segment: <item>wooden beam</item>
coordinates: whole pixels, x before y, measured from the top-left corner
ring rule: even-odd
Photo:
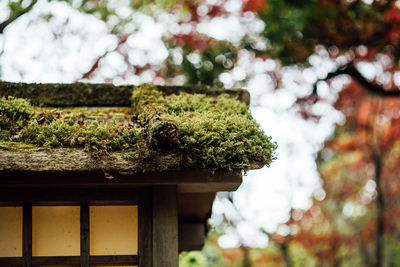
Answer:
[[[0,183],[7,180],[10,175],[14,176],[34,175],[58,177],[61,176],[73,176],[90,175],[107,180],[111,183],[116,181],[116,178],[142,178],[148,176],[156,176],[174,173],[173,177],[179,177],[174,174],[180,172],[181,174],[190,173],[196,177],[202,176],[205,180],[215,181],[215,177],[226,178],[230,176],[237,176],[241,174],[242,169],[236,169],[231,171],[225,170],[218,171],[213,173],[204,169],[190,167],[182,168],[184,164],[184,157],[182,153],[178,151],[161,152],[144,163],[140,161],[129,160],[130,152],[113,152],[108,155],[97,158],[90,153],[81,149],[73,148],[55,148],[54,150],[48,151],[25,152],[7,151],[0,151],[0,172],[1,176]],[[250,162],[250,169],[258,169],[264,166],[261,162]],[[159,171],[153,166],[163,166],[164,171]],[[189,179],[191,175],[183,179]],[[203,180],[199,180],[196,182],[202,182]],[[31,182],[38,182],[36,180]]]
[[[138,207],[139,223],[138,235],[139,239],[138,238],[139,260],[139,266],[144,267],[152,267],[152,241],[153,243],[152,236],[152,198],[151,193],[147,193],[149,194],[144,195]]]
[[[179,265],[178,254],[178,215],[177,192],[177,185],[167,185],[165,186],[157,186],[153,187],[153,249],[152,253],[153,257],[153,267],[175,267]]]
[[[113,255],[111,256],[90,256],[90,265],[136,265],[139,263],[139,259],[138,255]]]
[[[79,256],[50,256],[48,257],[32,257],[32,265],[55,265],[59,264],[72,265],[79,265],[81,257]]]
[[[188,223],[184,222],[180,222],[179,225],[179,252],[183,251],[200,250],[201,250],[204,245],[206,234],[206,229],[205,222],[192,222]]]
[[[24,261],[22,257],[0,257],[0,266],[22,266],[24,262]]]
[[[89,267],[89,255],[90,251],[89,226],[89,202],[85,202],[81,204],[80,209],[80,232],[81,250],[80,263],[81,267]]]
[[[178,202],[179,220],[185,222],[201,222],[205,223],[207,219],[211,216],[211,210],[214,198],[215,198],[215,193],[183,193],[179,192],[178,197]]]
[[[37,188],[33,190],[32,188],[0,188],[0,203],[10,202],[14,203],[20,201],[29,201],[36,205],[40,205],[44,203],[48,205],[58,205],[57,202],[64,203],[74,201],[76,205],[82,202],[90,202],[90,205],[103,205],[105,204],[110,205],[114,203],[117,205],[138,205],[148,192],[143,188],[109,188],[111,189],[99,188],[82,189],[66,188],[61,189],[53,188]]]
[[[23,253],[24,263],[23,267],[31,267],[32,265],[32,204],[29,202],[23,204]]]
[[[0,171],[0,188],[22,187],[26,187],[30,189],[34,187],[69,188],[83,188],[92,187],[101,188],[124,187],[122,188],[159,185],[178,185],[178,191],[182,193],[201,192],[234,191],[238,188],[242,181],[242,175],[240,171],[211,173],[203,170],[175,170],[160,172],[134,173],[125,173],[107,172],[114,177],[111,179],[106,179],[103,171],[68,171],[64,170],[59,172],[47,171]]]

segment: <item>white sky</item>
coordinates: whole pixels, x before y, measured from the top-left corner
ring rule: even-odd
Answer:
[[[308,93],[316,79],[322,77],[336,65],[332,62],[317,56],[309,60],[313,67],[303,71],[296,68],[286,68],[283,72],[284,88],[278,91],[273,91],[273,81],[267,73],[274,70],[278,65],[272,60],[255,59],[244,49],[240,54],[239,64],[229,73],[222,74],[219,79],[228,87],[235,86],[246,78],[250,78],[245,87],[250,91],[252,98],[251,112],[267,134],[272,136],[279,146],[278,159],[268,168],[248,172],[244,178],[242,186],[234,194],[234,202],[244,220],[239,223],[236,229],[228,229],[227,234],[220,239],[221,246],[235,246],[240,241],[248,245],[259,247],[265,246],[269,239],[259,231],[260,227],[268,232],[275,232],[279,225],[288,219],[290,207],[306,210],[311,204],[310,198],[315,190],[321,186],[314,159],[324,140],[332,131],[334,123],[343,119],[340,114],[327,104],[314,107],[323,116],[319,123],[303,120],[292,110],[288,110],[298,96]],[[22,17],[7,29],[4,35],[0,37],[0,50],[4,46],[4,53],[0,60],[2,71],[1,79],[19,82],[73,82],[89,69],[98,56],[114,49],[117,44],[116,36],[109,34],[108,25],[93,16],[82,14],[61,2],[49,2],[40,0],[31,13]],[[159,64],[166,58],[168,53],[161,39],[166,30],[176,30],[177,26],[172,17],[165,14],[160,18],[158,23],[152,18],[140,13],[121,9],[121,14],[128,14],[134,16],[134,22],[127,26],[136,31],[128,38],[129,54],[129,62],[143,67],[146,63]],[[237,41],[247,32],[257,33],[263,30],[264,24],[250,15],[243,19],[238,18],[237,13],[240,8],[240,1],[232,0],[227,3],[227,9],[231,10],[231,15],[225,18],[217,18],[201,23],[197,30],[215,38]],[[116,53],[110,53],[101,64],[100,72],[92,82],[100,82],[125,71],[127,67],[120,55]],[[212,223],[218,224],[221,220],[221,213],[235,221],[235,212],[231,210],[221,194],[214,205]],[[115,83],[124,83],[137,84],[150,81],[154,78],[154,73],[148,72],[140,76],[132,75],[123,80],[114,80]],[[335,96],[327,88],[327,84],[320,84],[319,89],[333,103]],[[51,23],[37,18],[52,13]],[[4,17],[1,7],[5,1],[0,0],[0,18]],[[346,80],[339,81],[336,89]],[[369,69],[360,64],[359,69]],[[53,35],[62,31],[63,35]],[[183,81],[178,79],[178,84]]]

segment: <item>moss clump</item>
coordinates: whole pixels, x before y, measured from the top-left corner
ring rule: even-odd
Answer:
[[[179,142],[174,145],[183,152],[188,166],[199,166],[213,171],[223,169],[227,170],[238,169],[248,170],[253,162],[257,162],[268,166],[275,157],[276,143],[271,142],[271,138],[265,135],[249,113],[247,105],[226,94],[221,94],[217,96],[209,96],[202,94],[192,94],[186,93],[174,94],[166,96],[159,92],[155,86],[147,84],[137,88],[132,97],[133,112],[137,114],[138,121],[145,124],[157,121],[166,121],[175,126],[179,131]]]
[[[180,142],[180,130],[176,123],[174,123],[173,118],[170,116],[168,107],[165,104],[165,98],[162,92],[157,89],[157,87],[151,84],[145,84],[134,89],[131,100],[132,106],[132,111],[134,114],[135,121],[140,125],[145,128],[145,132],[148,143],[153,147],[168,148],[168,149],[177,148]]]
[[[127,107],[131,106],[130,99],[133,91],[135,91],[136,86],[130,85],[125,85],[117,86],[109,84],[75,83],[71,84],[55,83],[46,83],[42,84],[32,83],[18,83],[8,82],[0,80],[0,97],[11,96],[18,98],[22,98],[29,99],[31,103],[37,106],[64,107],[87,106],[108,106],[115,107],[120,106]],[[220,94],[221,89],[210,88],[206,86],[156,86],[160,91],[167,95],[180,92],[194,93],[198,93],[215,96]],[[243,102],[249,102],[249,93],[241,89],[229,89],[225,91],[232,95],[236,96]]]
[[[140,171],[149,170],[156,171],[165,170],[164,166],[148,166],[147,161],[157,154],[172,151],[184,159],[182,168],[197,167],[212,171],[240,169],[247,170],[255,163],[268,166],[275,157],[276,144],[263,132],[248,111],[248,106],[228,94],[212,95],[187,93],[167,94],[149,83],[135,88],[131,100],[132,107],[129,113],[120,109],[77,108],[64,111],[55,109],[32,107],[27,100],[9,97],[0,99],[0,122],[1,128],[0,149],[10,151],[34,151],[35,149],[67,147],[74,148],[82,148],[96,156],[103,156],[113,151],[124,151],[129,159],[143,163]]]
[[[35,120],[30,123],[20,131],[19,135],[24,142],[44,147],[60,147],[83,148],[87,151],[106,153],[110,151],[125,150],[129,151],[135,148],[135,144],[141,139],[141,131],[130,126],[113,124],[92,122],[91,123],[61,118],[40,126]]]
[[[82,108],[69,108],[64,111],[56,109],[33,107],[25,99],[18,99],[11,98],[7,99],[2,99],[2,108],[0,111],[0,116],[3,120],[4,127],[1,128],[3,133],[0,137],[0,149],[11,151],[33,151],[34,146],[39,149],[46,149],[63,147],[78,148],[82,148],[97,155],[106,154],[111,151],[117,151],[121,150],[130,151],[136,151],[138,141],[143,139],[141,129],[135,127],[133,123],[126,122],[127,118],[132,117],[122,108],[98,108],[94,109]]]
[[[6,98],[2,97],[0,100],[0,140],[7,138],[10,138],[14,135],[21,129],[34,117],[33,109],[28,100],[11,97]]]
[[[41,84],[19,83],[8,82],[0,80],[0,96],[11,96],[29,99],[35,105],[41,105],[62,107],[73,106],[129,106],[130,104],[129,97],[131,96],[134,86],[115,86],[111,84],[97,84],[79,83],[67,84],[57,83]]]

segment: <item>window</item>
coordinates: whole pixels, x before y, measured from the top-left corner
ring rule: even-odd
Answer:
[[[0,257],[22,257],[22,207],[0,207]]]
[[[89,226],[90,232],[90,255],[134,255],[138,254],[138,229],[137,206],[131,206],[92,206],[89,208],[90,212],[89,220],[90,224]]]
[[[32,257],[39,256],[45,257],[48,256],[80,256],[80,206],[32,206]]]
[[[0,266],[74,267],[105,266],[147,266],[144,261],[140,262],[140,256],[150,249],[148,242],[140,240],[148,240],[146,236],[150,231],[148,223],[150,219],[144,209],[146,205],[146,198],[140,199],[147,194],[132,195],[128,194],[116,194],[108,200],[95,200],[99,198],[93,195],[93,200],[89,200],[91,190],[85,194],[86,201],[51,201],[54,191],[49,195],[41,195],[41,199],[51,199],[45,200],[24,202],[19,205],[12,206],[2,202],[0,208]],[[130,190],[130,193],[138,193],[138,190]]]

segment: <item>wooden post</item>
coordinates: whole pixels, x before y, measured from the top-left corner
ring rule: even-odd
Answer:
[[[31,267],[32,265],[32,207],[31,203],[24,203],[23,208],[23,253],[24,263],[23,267]]]
[[[81,203],[80,210],[80,228],[81,234],[80,232],[81,250],[81,263],[80,267],[89,267],[89,257],[90,249],[89,228],[89,203],[87,202],[83,202],[85,203]]]
[[[153,244],[153,267],[176,267],[179,265],[178,252],[178,220],[177,185],[166,185],[164,186],[154,186],[153,189]]]

